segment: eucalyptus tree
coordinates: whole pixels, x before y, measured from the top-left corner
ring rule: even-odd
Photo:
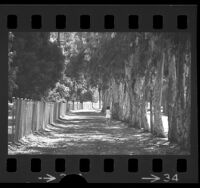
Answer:
[[[55,44],[50,41],[50,33],[46,32],[47,33],[41,32],[13,32],[14,37],[13,42],[13,48],[16,54],[13,60],[17,67],[16,80],[17,87],[13,92],[14,96],[25,98],[40,99],[48,95],[48,90],[53,87],[56,82],[61,78],[64,65],[64,60],[65,58],[62,53],[60,49]]]

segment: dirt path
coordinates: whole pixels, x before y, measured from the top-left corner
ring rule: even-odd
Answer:
[[[69,155],[67,154],[82,155],[109,155],[113,154],[122,155],[144,155],[151,154],[149,155],[158,154],[186,154],[180,151],[178,146],[170,144],[166,139],[157,138],[153,137],[150,133],[145,133],[140,130],[129,127],[128,125],[119,121],[113,121],[111,126],[106,126],[104,115],[96,111],[75,111],[63,117],[59,120],[53,125],[48,125],[46,130],[41,132],[35,133],[23,138],[19,143],[13,144],[9,143],[8,149],[10,154],[62,154]]]

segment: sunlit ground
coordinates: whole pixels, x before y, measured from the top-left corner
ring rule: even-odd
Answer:
[[[83,155],[109,155],[113,154],[122,155],[137,155],[170,154],[187,154],[187,152],[181,151],[177,145],[171,144],[168,142],[167,138],[157,138],[151,135],[151,133],[146,133],[141,130],[133,128],[122,122],[118,121],[112,121],[112,123],[109,127],[105,122],[105,116],[98,111],[90,110],[86,111],[78,110],[70,113],[64,116],[53,125],[48,125],[46,130],[27,136],[20,140],[20,142],[13,144],[9,143],[8,150],[9,154],[48,154]],[[163,122],[165,129],[165,133],[167,130],[167,117],[163,115]]]

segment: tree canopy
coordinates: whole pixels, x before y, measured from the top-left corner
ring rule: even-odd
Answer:
[[[50,33],[35,32],[27,33],[17,32],[13,32],[12,47],[12,51],[15,55],[13,59],[12,58],[13,63],[11,64],[13,75],[15,72],[16,76],[15,80],[16,88],[11,85],[9,87],[9,94],[17,97],[37,99],[40,99],[46,96],[49,88],[53,88],[56,82],[61,78],[64,65],[65,58],[60,49],[57,45],[49,41]]]

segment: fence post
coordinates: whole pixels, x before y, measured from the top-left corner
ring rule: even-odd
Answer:
[[[68,110],[71,111],[71,102],[67,103],[69,104],[68,108],[69,106]]]
[[[58,101],[57,106],[57,121],[59,118],[60,107],[60,103]]]
[[[38,122],[37,131],[39,131],[41,126],[41,114],[42,116],[41,111],[41,103],[42,102],[38,101],[38,114],[37,112],[38,118]]]
[[[55,103],[54,101],[52,107],[53,105],[53,122],[55,122],[55,113],[56,109],[54,108],[56,108]]]
[[[57,110],[56,109],[57,105],[56,107],[56,102],[54,102],[53,105],[53,120],[55,124],[56,120],[56,112]]]
[[[19,135],[18,140],[22,138],[23,136],[24,129],[24,125],[25,117],[24,119],[25,115],[25,112],[24,114],[25,108],[25,104],[23,99],[21,97],[20,101],[21,105],[20,113],[20,117],[19,130]]]
[[[52,107],[53,111],[52,109],[53,113],[53,124],[55,121],[55,102],[53,102]]]
[[[59,104],[60,103],[56,102],[56,120],[58,120],[58,116],[59,108]]]
[[[41,104],[42,102],[42,115],[43,113],[42,118],[42,125],[41,129],[43,130],[44,129],[45,119],[45,102],[42,101]]]
[[[20,116],[21,104],[19,100],[19,98],[17,98],[16,103],[16,114],[15,129],[15,133],[14,140],[15,142],[18,141],[19,130]]]
[[[63,116],[63,110],[64,104],[65,103],[61,102],[61,110],[60,115]]]
[[[37,131],[38,123],[38,101],[36,101],[34,102],[35,106],[35,120],[34,123],[35,121],[34,127],[34,131]]]
[[[50,124],[51,111],[51,106],[49,102],[48,104],[48,124]]]
[[[28,116],[27,129],[27,133],[25,134],[29,135],[31,132],[32,118],[32,106],[31,99],[29,99],[28,102]]]
[[[58,107],[58,103],[56,101],[55,103],[55,120],[57,120]]]
[[[29,99],[26,99],[25,102],[25,107],[26,105],[25,109],[26,113],[25,111],[25,119],[24,128],[24,132],[23,136],[26,136],[28,134],[29,122]]]
[[[45,128],[46,114],[46,102],[42,102],[43,106],[43,117],[42,126],[42,130],[46,129]]]
[[[30,101],[30,121],[29,130],[29,134],[33,133],[32,132],[32,127],[33,113],[33,103],[31,99]]]
[[[24,135],[26,122],[26,115],[27,111],[26,106],[26,97],[23,101],[22,99],[22,109],[23,109],[21,113],[21,114],[23,118],[22,117],[23,122],[22,120],[22,127],[21,125],[22,130],[21,135],[21,139]]]
[[[39,131],[41,129],[41,125],[42,121],[41,122],[42,112],[41,107],[41,103],[42,102],[38,101],[38,122],[39,122],[37,131]]]
[[[49,124],[52,124],[52,104],[50,102],[50,113],[49,120]]]
[[[44,106],[42,101],[40,101],[40,131],[43,127],[43,123],[44,111]]]
[[[45,117],[46,115],[45,120],[45,127],[46,129],[48,122],[49,124],[49,105],[47,101],[46,104],[46,113]]]
[[[32,132],[32,128],[33,116],[33,102],[34,101],[30,100],[30,119],[29,124],[30,122],[29,127],[29,134],[33,133]]]
[[[26,128],[25,136],[26,135],[30,134],[29,133],[30,125],[30,101],[28,98],[26,102],[27,102],[27,119],[26,117],[27,121],[25,126]]]
[[[70,110],[74,110],[72,103],[70,105]]]
[[[25,120],[26,114],[26,106],[25,99],[22,98],[21,101],[22,105],[21,108],[22,106],[21,110],[21,114],[22,120],[21,118],[22,122],[20,125],[21,130],[20,128],[21,131],[19,132],[21,132],[20,137],[21,139],[23,137],[24,133],[24,126],[25,122],[26,118]]]
[[[48,103],[48,124],[50,124],[50,103]]]
[[[32,134],[35,130],[36,126],[36,106],[35,101],[32,101],[32,109],[33,107],[32,112],[32,123],[31,128]]]
[[[27,99],[26,102],[26,110],[27,110],[26,114],[27,112],[26,116],[26,120],[25,129],[26,127],[25,132],[24,136],[28,135],[29,127],[29,118],[30,114],[29,116],[30,112],[30,106],[29,99]]]
[[[51,124],[55,123],[54,122],[54,103],[51,103]]]
[[[29,135],[30,134],[31,122],[31,103],[29,98],[27,101],[27,118],[26,131],[26,135]]]
[[[58,110],[57,119],[61,118],[60,117],[60,115],[61,107],[60,109],[61,105],[61,102],[59,102],[58,105]]]
[[[12,97],[12,104],[13,102],[12,111],[12,132],[11,130],[12,137],[12,141],[14,141],[14,140],[15,135],[14,137],[15,133],[16,119],[16,102],[15,97]]]
[[[53,107],[51,102],[50,105],[50,113],[49,124],[52,124],[53,123],[52,120],[53,115],[52,112]]]
[[[67,111],[68,113],[70,109],[70,105],[68,101],[67,102]]]
[[[59,109],[60,105],[60,102],[58,102],[56,103],[57,107],[56,117],[57,121],[59,118],[59,111],[60,107]]]
[[[60,118],[62,115],[62,102],[59,102],[59,108],[58,117]]]
[[[65,104],[65,116],[67,114],[68,110],[68,100]]]
[[[61,113],[60,115],[62,118],[65,114],[65,103],[63,102],[61,102]]]
[[[45,125],[45,129],[47,127],[49,116],[49,106],[47,101],[46,103],[46,112]]]
[[[52,105],[52,123],[56,122],[55,121],[55,102],[53,102]]]
[[[49,109],[48,102],[46,102],[46,115],[45,128],[47,127],[49,116]]]
[[[61,114],[61,110],[62,102],[59,102],[58,105],[58,119],[60,119]]]
[[[50,124],[50,103],[48,103],[48,124]]]
[[[45,108],[44,103],[45,102],[41,101],[41,115],[40,113],[41,119],[41,125],[40,129],[42,130],[44,125],[44,114],[45,116],[44,111],[44,106]]]
[[[36,131],[40,130],[39,129],[40,123],[40,104],[38,100],[36,103],[36,123],[37,121],[36,127]]]
[[[52,101],[51,106],[51,122],[53,125],[54,121],[54,103]]]
[[[67,115],[66,114],[66,102],[64,102],[63,105],[63,116]]]
[[[66,101],[63,105],[63,116],[67,115],[66,114]]]

